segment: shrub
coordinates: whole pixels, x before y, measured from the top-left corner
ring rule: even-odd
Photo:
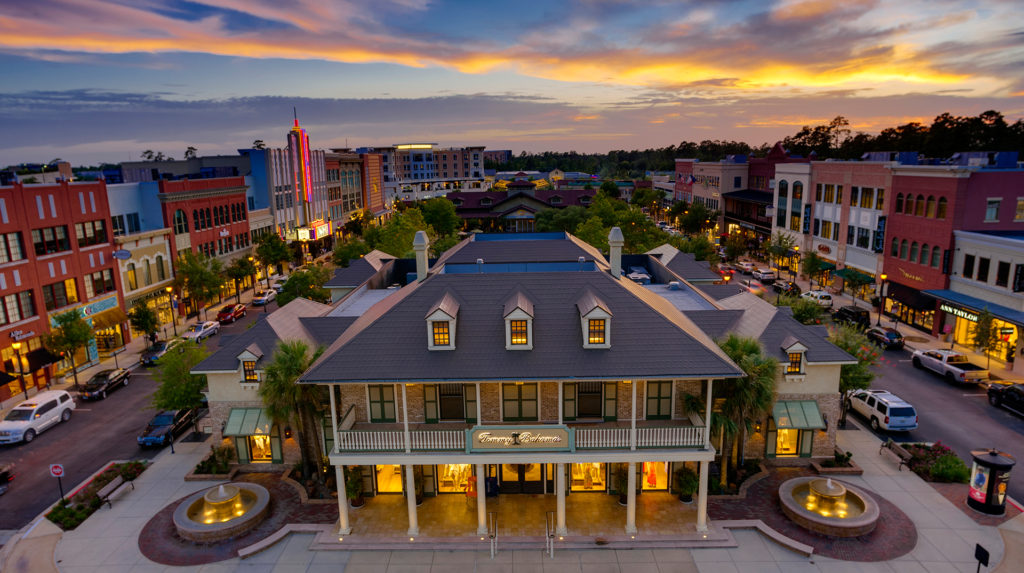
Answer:
[[[848,452],[842,453],[838,451],[834,454],[834,459],[825,461],[820,464],[824,467],[850,467],[851,465],[852,452]]]
[[[954,454],[947,454],[938,458],[930,468],[930,474],[931,480],[936,482],[959,483],[968,483],[970,472],[966,465],[959,457]]]
[[[230,466],[234,459],[234,448],[229,445],[224,445],[217,447],[211,446],[211,453],[198,464],[195,469],[195,473],[202,474],[226,474],[230,470]]]

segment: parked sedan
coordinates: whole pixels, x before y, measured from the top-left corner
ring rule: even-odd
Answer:
[[[232,323],[238,319],[246,315],[246,309],[245,305],[239,304],[224,306],[218,313],[217,318],[220,323]]]
[[[186,340],[194,340],[197,344],[204,339],[217,334],[219,332],[220,324],[214,321],[207,321],[194,324],[189,326],[185,333],[181,337]]]
[[[164,446],[170,444],[175,438],[183,433],[196,421],[196,409],[182,409],[180,410],[165,410],[158,413],[151,419],[144,430],[137,438],[137,442],[140,447],[153,446]]]
[[[1001,406],[1014,411],[1024,416],[1024,384],[1007,381],[995,381],[990,383],[987,391],[989,403],[997,407]]]
[[[772,285],[773,290],[783,295],[797,297],[801,295],[801,291],[798,285],[792,281],[776,280]]]
[[[832,296],[827,292],[820,290],[812,290],[799,295],[803,298],[811,300],[815,302],[820,306],[827,308],[831,308],[833,304]]]
[[[140,357],[140,364],[144,366],[153,366],[157,364],[160,358],[164,355],[171,349],[182,343],[180,339],[173,339],[169,341],[165,340],[158,340],[151,346],[146,349]]]
[[[259,291],[255,293],[252,302],[253,306],[264,306],[276,299],[277,292],[273,290],[267,290],[265,291]]]
[[[896,349],[898,350],[904,348],[904,338],[899,332],[892,328],[882,327],[872,327],[865,332],[866,336],[885,350]]]
[[[130,373],[128,370],[121,368],[106,370],[97,373],[90,380],[84,384],[80,393],[80,397],[84,400],[105,399],[109,393],[115,389],[129,385]]]

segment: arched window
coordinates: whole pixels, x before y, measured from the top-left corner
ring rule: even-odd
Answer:
[[[144,281],[146,286],[152,285],[152,274],[151,263],[147,258],[144,262]]]
[[[801,181],[797,181],[793,183],[792,191],[792,195],[794,200],[802,200],[803,192],[803,185]]]
[[[777,213],[776,218],[776,226],[784,228],[788,215],[787,210],[788,188],[788,181],[783,180],[778,183]]]
[[[126,276],[128,284],[128,291],[135,291],[138,287],[136,275],[136,267],[134,263],[129,263],[127,266]]]
[[[924,217],[926,204],[925,203],[925,199],[923,195],[918,195],[916,199],[915,210],[914,215]]]
[[[921,248],[920,254],[920,258],[916,262],[923,265],[927,265],[929,261],[929,253],[930,253],[928,244],[923,244]]]
[[[193,226],[196,231],[202,230],[202,222],[200,218],[199,211],[193,210]]]
[[[930,267],[939,268],[941,261],[941,248],[937,245],[932,248]]]
[[[947,198],[942,197],[938,200],[936,216],[939,219],[946,219],[947,203]]]
[[[903,213],[904,201],[903,194],[897,194],[895,201],[895,206],[894,211],[897,213]]]
[[[914,211],[914,200],[913,196],[908,194],[905,201],[903,213],[908,215],[912,215]]]
[[[899,239],[893,237],[891,245],[891,257],[897,257],[899,252]]]
[[[157,273],[157,277],[158,281],[164,281],[166,278],[166,273],[164,265],[164,261],[162,255],[157,255],[156,258]]]
[[[899,259],[906,259],[908,246],[908,241],[904,239],[901,243],[900,248]]]
[[[245,202],[239,204],[240,214],[240,220],[243,221],[247,220],[247,214],[245,206]]]
[[[212,209],[208,208],[205,210],[206,216],[206,228],[209,228],[213,226],[212,223],[212,219],[211,210]]]
[[[908,260],[911,262],[917,262],[918,259],[919,247],[918,243],[916,241],[911,244],[909,258]]]
[[[779,198],[784,198],[788,197],[788,183],[785,179],[778,182],[778,194]]]
[[[925,216],[929,218],[935,218],[936,210],[936,204],[934,196],[930,196],[927,198]]]
[[[177,234],[188,233],[188,222],[187,217],[184,211],[180,209],[177,209],[174,215],[174,233]]]

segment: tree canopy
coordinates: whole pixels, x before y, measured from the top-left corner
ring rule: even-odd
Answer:
[[[178,344],[160,358],[160,367],[154,370],[153,377],[160,384],[151,399],[153,407],[163,410],[172,410],[196,408],[202,405],[203,393],[207,385],[206,375],[194,374],[190,371],[209,355],[204,345],[188,344]]]
[[[43,346],[55,354],[70,357],[75,388],[79,385],[77,373],[76,356],[78,350],[86,345],[92,338],[92,328],[84,318],[79,308],[74,308],[66,312],[53,316],[52,321],[53,325],[50,332],[42,336]]]

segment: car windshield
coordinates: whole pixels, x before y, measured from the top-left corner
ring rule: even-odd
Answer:
[[[906,417],[915,416],[916,414],[915,410],[910,407],[894,407],[890,409],[890,416],[897,417]]]
[[[899,333],[895,332],[888,332],[884,335],[890,340],[896,340],[900,338],[901,336]]]
[[[173,424],[173,415],[169,414],[162,414],[153,418],[149,425],[156,426],[165,426]]]
[[[10,411],[4,419],[7,421],[26,421],[31,419],[32,414],[33,410],[29,409],[15,409]]]
[[[235,307],[229,306],[228,306],[221,309],[220,313],[223,314],[229,313],[233,311]]]
[[[160,351],[165,349],[166,347],[166,342],[162,341],[158,341],[158,342],[152,345],[150,349],[150,350],[155,351]]]
[[[257,299],[258,298],[265,296],[266,293],[263,291],[259,291],[254,295]]]
[[[102,371],[94,375],[87,383],[87,385],[94,385],[101,384],[107,380],[113,372],[111,369],[106,371]]]
[[[203,330],[203,326],[204,325],[196,324],[189,327],[189,332],[199,332]]]

